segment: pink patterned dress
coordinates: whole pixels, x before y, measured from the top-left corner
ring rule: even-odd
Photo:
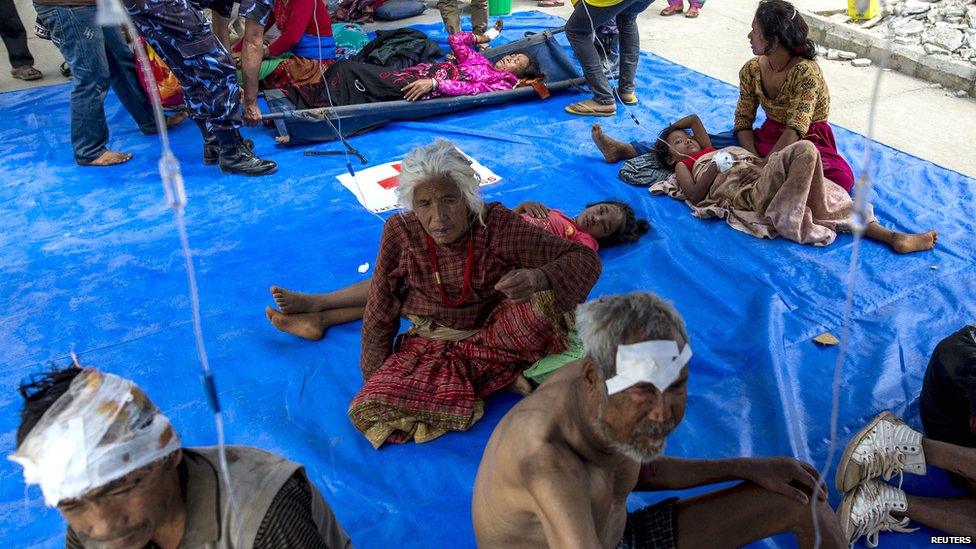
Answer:
[[[403,99],[402,88],[419,79],[433,78],[438,81],[437,89],[423,96],[422,100],[445,96],[475,95],[495,91],[514,89],[519,77],[509,72],[496,70],[492,62],[473,49],[476,37],[467,31],[449,36],[449,41],[456,60],[449,62],[422,63],[405,69],[395,69],[354,61],[340,61],[331,66],[326,73],[326,80],[333,104],[337,106],[399,100]]]

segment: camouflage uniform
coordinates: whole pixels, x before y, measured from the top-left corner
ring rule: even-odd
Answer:
[[[236,69],[227,51],[215,36],[202,12],[203,7],[210,7],[219,13],[230,13],[231,1],[222,0],[123,0],[126,9],[139,31],[168,65],[182,85],[186,104],[194,118],[205,120],[209,132],[239,128],[242,124],[241,90],[236,77]],[[243,0],[239,12],[242,16],[266,24],[271,10],[272,0]]]

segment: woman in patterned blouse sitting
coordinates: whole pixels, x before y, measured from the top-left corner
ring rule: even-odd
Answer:
[[[399,186],[400,201],[405,211],[389,219],[385,224],[363,320],[361,366],[365,383],[349,407],[349,418],[376,448],[385,442],[428,441],[450,431],[465,431],[483,416],[483,397],[506,387],[521,391],[529,389],[522,371],[543,356],[565,350],[572,310],[585,299],[600,274],[600,262],[594,250],[537,229],[499,203],[485,204],[479,194],[479,179],[467,160],[450,142],[441,140],[411,152],[402,162]],[[413,327],[398,336],[402,316],[411,321]]]
[[[851,167],[838,152],[833,134],[827,121],[830,101],[829,92],[819,66],[815,60],[814,44],[808,39],[808,25],[792,4],[784,0],[765,0],[759,4],[749,37],[754,56],[740,70],[740,95],[735,113],[734,131],[742,147],[760,156],[764,157],[802,139],[811,141],[820,152],[825,177],[850,192],[854,184],[854,177]],[[759,128],[753,129],[757,111],[761,104],[767,118]]]

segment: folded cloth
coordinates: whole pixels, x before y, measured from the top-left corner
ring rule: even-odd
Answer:
[[[333,36],[316,36],[308,34],[304,34],[295,46],[290,51],[293,55],[315,60],[325,60],[334,59],[336,55],[336,43]]]
[[[673,175],[673,171],[660,163],[654,153],[650,152],[625,161],[623,165],[618,172],[618,177],[622,180],[633,185],[646,187],[667,179]]]

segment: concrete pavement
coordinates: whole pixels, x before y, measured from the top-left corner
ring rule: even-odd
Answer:
[[[945,90],[932,88],[928,82],[890,71],[883,76],[875,132],[878,141],[976,178],[976,155],[972,151],[976,140],[976,99],[948,97]],[[751,54],[747,38],[756,2],[752,0],[711,0],[703,9],[699,18],[690,20],[680,16],[665,18],[657,15],[666,3],[656,1],[639,19],[643,49],[729,83],[737,83],[738,71]],[[848,62],[820,60],[833,100],[830,121],[862,134],[867,132],[867,119],[875,72],[875,68],[855,68]],[[35,13],[29,0],[14,0],[28,31],[30,48],[37,61],[35,66],[45,74],[45,79],[30,83],[11,79],[6,55],[0,56],[0,91],[67,82],[57,71],[63,59],[51,42],[35,38],[32,31]],[[530,0],[515,0],[513,8],[518,11],[536,9],[568,17],[572,9],[569,2],[562,8],[540,9]],[[801,10],[822,11],[843,7],[837,0],[798,0]],[[431,9],[420,17],[400,22],[379,24],[378,27],[395,27],[407,24],[440,20],[432,0],[428,0]]]

